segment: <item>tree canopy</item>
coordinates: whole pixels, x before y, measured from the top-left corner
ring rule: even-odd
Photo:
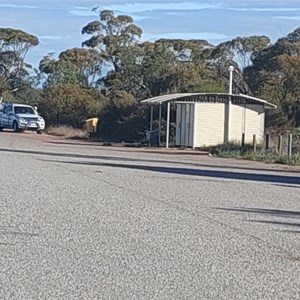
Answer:
[[[234,80],[234,92],[247,94],[264,98],[278,106],[278,110],[274,113],[272,126],[300,126],[300,120],[300,27],[272,44],[268,36],[237,37],[217,45],[213,45],[204,40],[160,39],[154,42],[139,42],[143,31],[134,22],[132,16],[116,15],[112,10],[99,11],[99,19],[86,24],[82,29],[82,34],[88,37],[81,46],[63,50],[56,58],[50,54],[44,56],[40,61],[38,70],[32,70],[26,62],[26,53],[39,44],[38,38],[21,30],[0,27],[0,94],[9,97],[16,97],[19,101],[39,104],[48,122],[56,124],[60,123],[79,126],[84,118],[94,115],[101,115],[101,126],[107,138],[121,138],[123,133],[127,139],[135,139],[143,130],[147,110],[139,105],[139,100],[172,92],[226,92],[228,88],[228,68],[231,64],[235,67]]]
[[[31,66],[25,62],[25,57],[29,49],[39,44],[38,38],[32,35],[21,30],[14,29],[8,28],[0,28],[0,92],[4,92],[9,93],[9,91],[14,89],[18,89],[24,85],[29,75],[29,69]]]

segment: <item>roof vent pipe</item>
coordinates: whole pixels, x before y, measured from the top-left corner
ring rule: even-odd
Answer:
[[[231,121],[232,115],[231,117],[232,96],[231,98],[232,93],[233,79],[233,74],[234,68],[235,67],[231,66],[229,68],[229,90],[228,103],[226,107],[227,113],[227,125],[225,131],[226,132],[225,137],[225,143],[229,143],[231,139],[231,127],[232,119]]]

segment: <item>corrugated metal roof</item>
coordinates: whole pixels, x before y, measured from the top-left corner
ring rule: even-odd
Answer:
[[[255,102],[256,102],[270,108],[276,108],[276,105],[270,103],[265,100],[258,98],[242,94],[233,94],[231,95],[227,93],[175,93],[171,94],[168,94],[142,100],[141,103],[145,104],[154,105],[172,101],[177,102],[181,101],[185,102],[189,102],[189,98],[193,98],[194,99],[190,102],[196,103],[194,102],[201,102],[201,101],[200,97],[197,100],[197,96],[219,96],[223,97],[226,96],[226,97],[231,96],[234,98],[241,98]]]
[[[142,102],[140,103],[155,104],[160,104],[164,102],[172,101],[177,99],[186,97],[198,95],[199,94],[191,93],[176,93],[174,94],[168,94],[155,97],[140,101]]]
[[[273,104],[268,102],[265,100],[251,96],[242,94],[240,92],[239,96],[240,96],[247,99],[255,101],[266,104],[269,106],[276,108],[277,106]]]

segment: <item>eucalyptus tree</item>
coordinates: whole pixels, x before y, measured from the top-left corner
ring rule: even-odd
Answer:
[[[187,40],[177,39],[160,39],[155,42],[157,43],[164,44],[173,52],[177,60],[183,62],[193,62],[199,64],[204,64],[210,57],[212,50],[216,47],[204,40],[191,39]]]
[[[101,56],[98,51],[93,49],[73,48],[64,51],[60,53],[58,59],[55,59],[48,55],[43,58],[40,62],[39,67],[40,71],[44,74],[44,84],[47,86],[57,83],[65,83],[76,84],[84,88],[92,88],[96,86],[97,81],[101,76],[101,67],[102,60]]]
[[[245,80],[243,70],[252,65],[253,59],[253,54],[258,51],[265,49],[270,46],[270,39],[265,36],[252,36],[248,37],[238,37],[230,41],[225,42],[218,45],[215,48],[211,53],[211,56],[209,60],[209,65],[216,69],[220,77],[222,77],[228,83],[228,68],[232,65],[235,69],[234,76],[233,76],[236,92],[249,93],[251,92]]]
[[[300,90],[299,86],[300,76],[300,27],[286,36],[281,38],[273,45],[263,50],[255,52],[253,55],[253,64],[245,69],[245,77],[254,94],[263,97],[272,102],[278,105],[278,119],[274,118],[274,126],[280,120],[281,124],[293,124],[300,125]]]
[[[99,52],[93,49],[73,48],[64,51],[60,53],[57,60],[49,55],[44,57],[40,62],[39,68],[41,73],[44,75],[42,107],[41,112],[45,114],[45,118],[49,124],[54,124],[56,125],[65,124],[76,127],[81,126],[83,121],[87,118],[93,116],[98,116],[101,109],[104,105],[106,101],[105,97],[96,89],[97,81],[101,75],[100,71],[101,59]]]
[[[275,44],[268,47],[264,49],[254,52],[252,56],[252,60],[253,64],[244,69],[245,75],[248,83],[252,91],[256,94],[260,94],[264,88],[266,81],[271,76],[269,75],[274,75],[278,77],[282,77],[278,70],[283,61],[277,59],[282,56],[292,57],[296,59],[299,58],[300,36],[300,27],[294,31],[286,36],[279,39]]]
[[[169,92],[175,91],[176,87],[176,78],[174,75],[175,67],[177,63],[175,54],[171,50],[168,46],[162,43],[154,43],[146,42],[141,45],[144,52],[144,56],[141,65],[141,76],[143,77],[145,90],[147,96],[157,96]]]
[[[172,92],[196,92],[223,91],[223,87],[218,79],[214,70],[207,67],[207,59],[209,58],[212,47],[209,43],[201,40],[185,40],[160,39],[153,43],[147,42],[142,44],[144,52],[144,57],[142,63],[142,69],[144,81],[147,88],[154,96]]]
[[[31,66],[25,62],[26,55],[31,48],[38,45],[39,41],[37,37],[21,30],[9,28],[0,28],[0,93],[5,91],[14,90],[21,88],[24,83],[29,75]]]
[[[107,10],[99,11],[99,20],[91,22],[82,28],[82,34],[89,35],[89,38],[82,43],[83,47],[98,51],[101,58],[101,63],[99,67],[101,74],[97,81],[97,86],[102,93],[108,100],[106,105],[101,112],[101,121],[103,132],[108,132],[112,129],[112,135],[117,136],[116,132],[120,130],[124,132],[125,125],[130,123],[133,116],[138,111],[137,93],[140,81],[139,62],[141,50],[138,45],[139,37],[140,39],[143,30],[134,24],[132,17],[124,15],[116,15],[113,11]]]
[[[82,28],[82,34],[93,35],[81,44],[89,48],[97,49],[101,53],[103,60],[112,67],[115,72],[119,71],[122,59],[121,55],[122,53],[122,49],[136,45],[142,33],[142,29],[133,23],[132,17],[124,15],[116,16],[113,11],[105,10],[100,12],[99,16],[100,20],[91,22]]]

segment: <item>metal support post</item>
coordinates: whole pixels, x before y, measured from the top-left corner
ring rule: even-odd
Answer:
[[[256,134],[254,134],[253,137],[253,152],[256,153],[257,149],[257,145]]]
[[[161,144],[161,131],[162,115],[162,105],[160,102],[159,109],[159,122],[158,127],[159,125],[158,129],[159,133],[158,131],[158,145],[160,148]]]
[[[293,140],[293,135],[291,134],[289,134],[288,141],[288,157],[291,158],[292,156]]]
[[[167,117],[166,132],[166,148],[169,148],[169,139],[170,123],[170,102],[168,102],[167,105]]]
[[[151,105],[150,118],[150,131],[154,130],[153,129],[153,105]]]
[[[153,105],[151,105],[150,108],[150,125],[149,140],[149,147],[153,146],[152,145],[151,141],[153,126]]]

